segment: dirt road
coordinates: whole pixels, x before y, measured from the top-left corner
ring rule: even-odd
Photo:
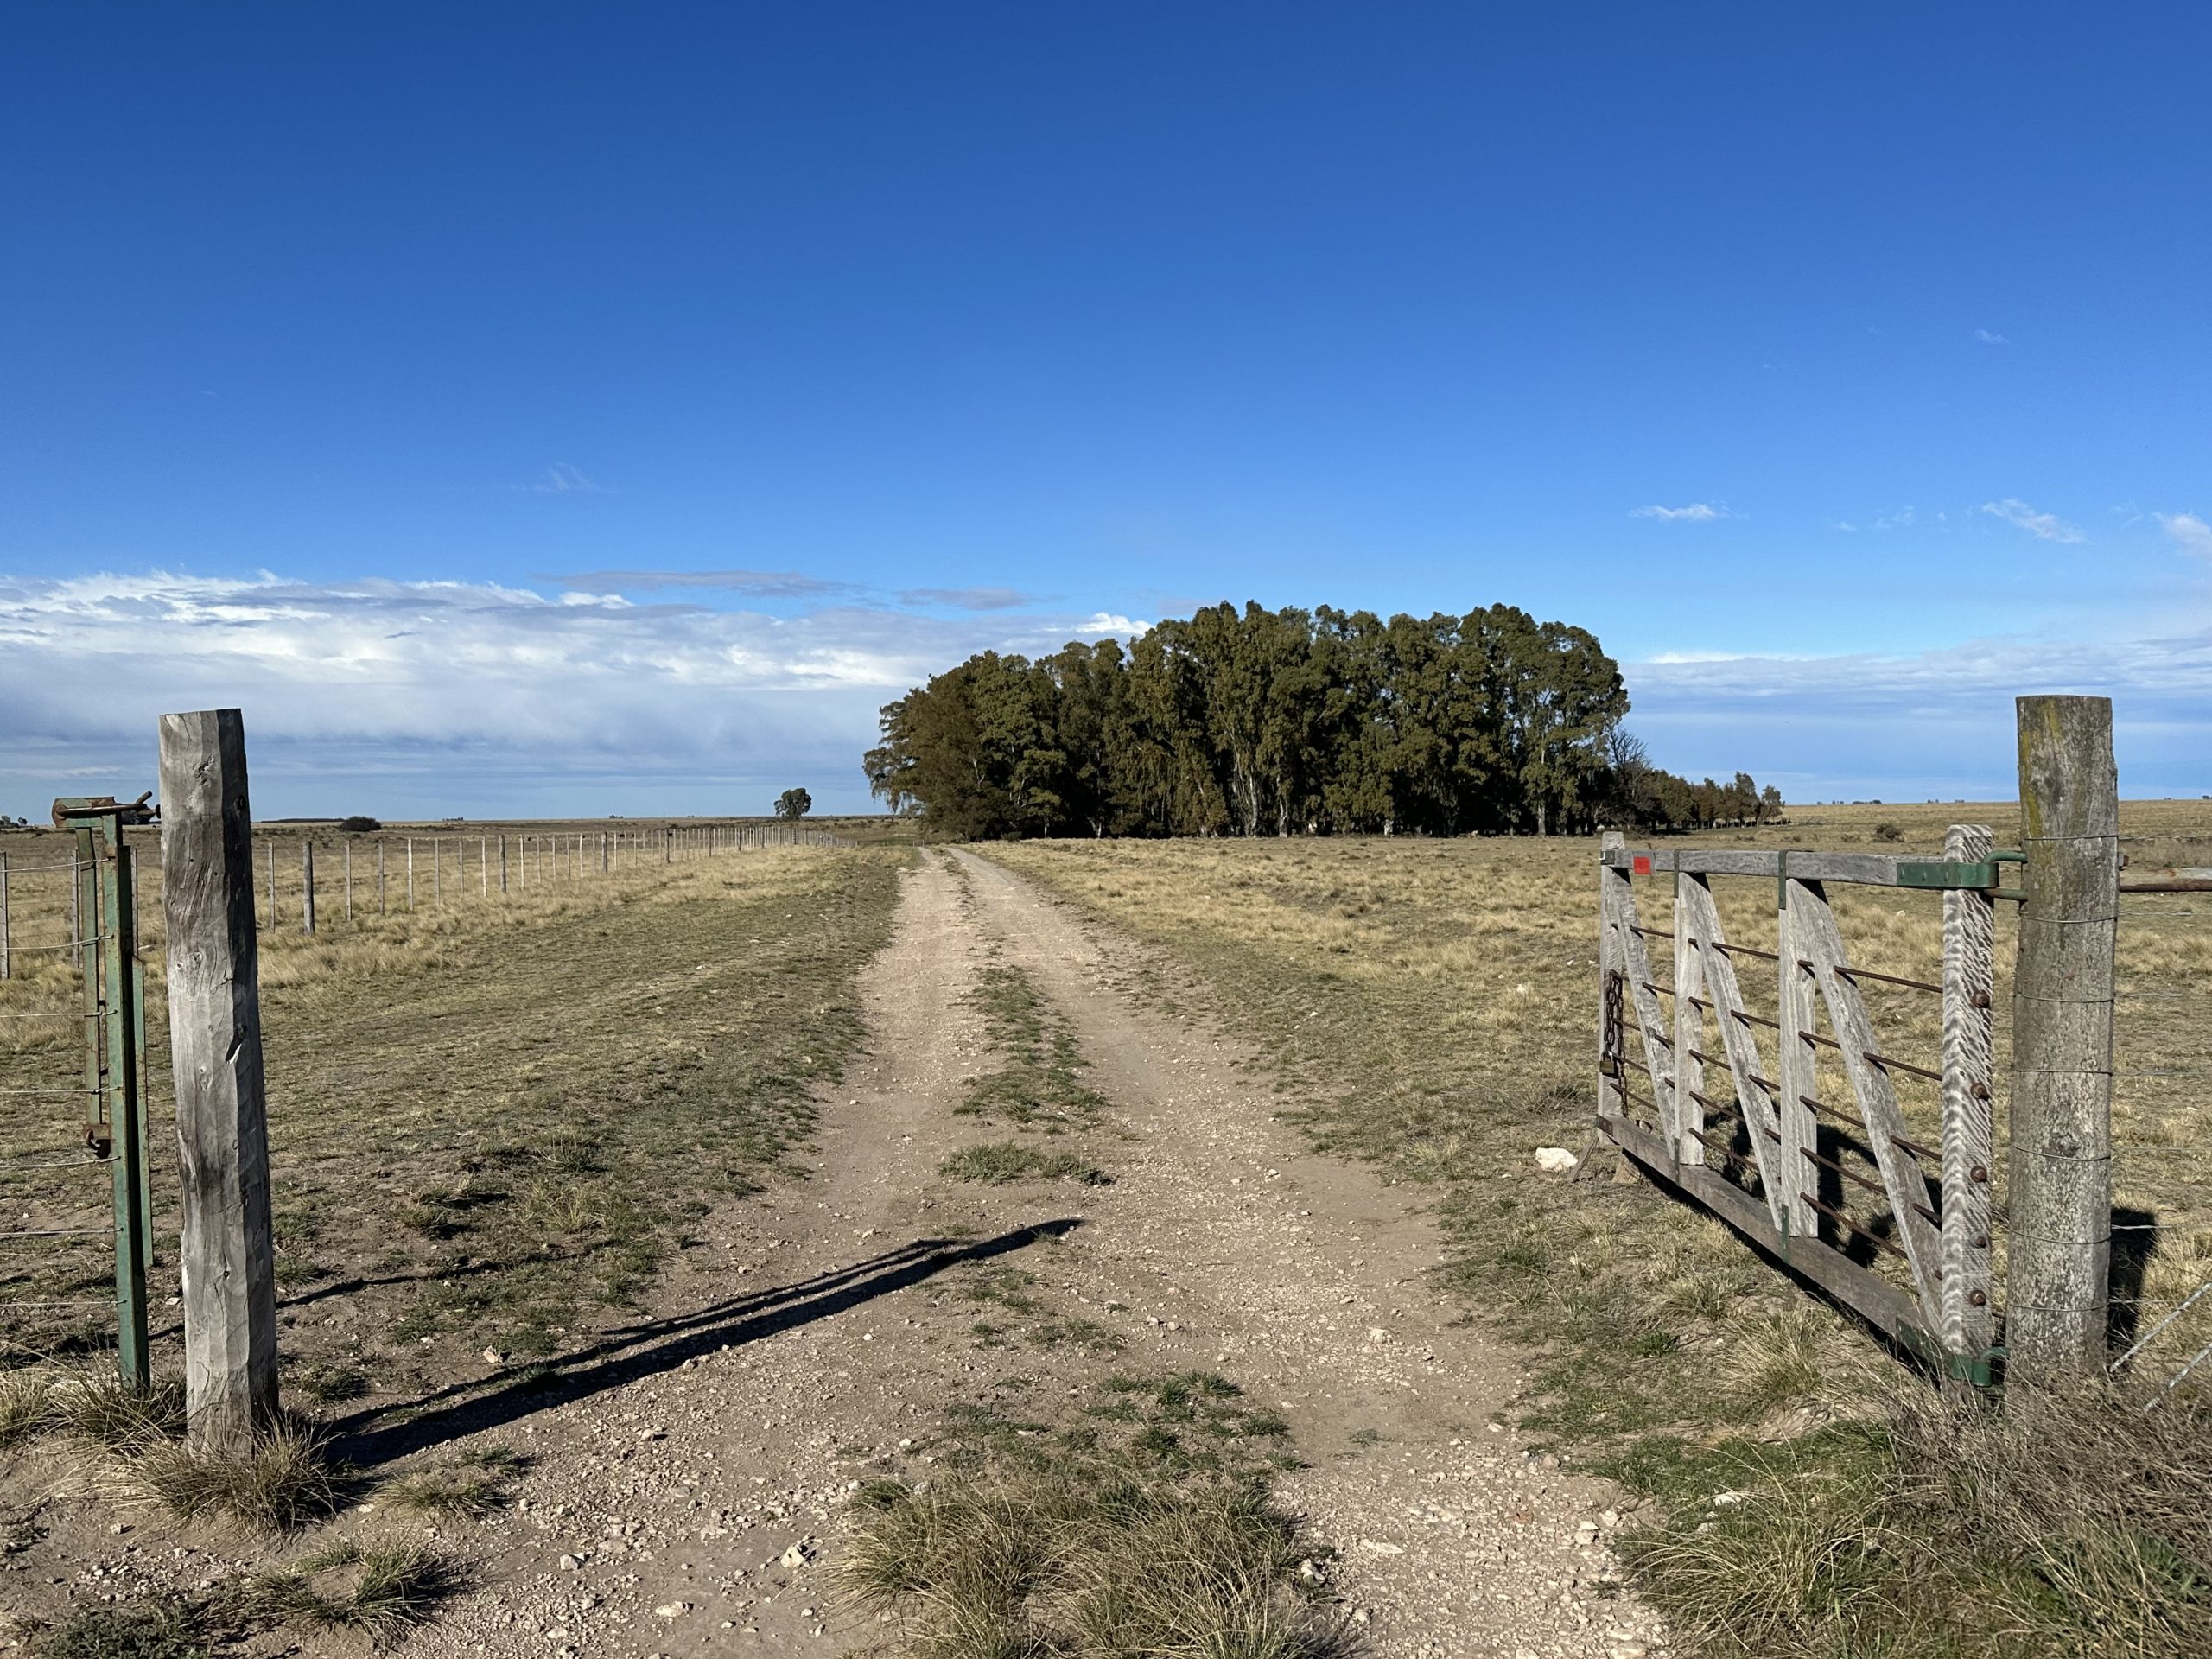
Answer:
[[[1529,1456],[1500,1418],[1517,1382],[1513,1361],[1423,1283],[1439,1242],[1407,1194],[1357,1167],[1305,1152],[1260,1058],[1134,1000],[1131,946],[1103,938],[983,858],[931,852],[907,877],[893,943],[868,971],[870,1052],[823,1114],[810,1179],[716,1211],[657,1300],[655,1319],[610,1337],[553,1405],[523,1412],[462,1443],[509,1445],[535,1458],[518,1508],[476,1526],[484,1577],[410,1646],[424,1656],[861,1652],[889,1646],[896,1631],[839,1597],[833,1578],[843,1502],[869,1476],[927,1477],[948,1407],[1065,1400],[1112,1372],[1217,1372],[1286,1418],[1302,1464],[1277,1490],[1340,1554],[1324,1568],[1352,1633],[1376,1655],[1618,1656],[1661,1650],[1655,1622],[1609,1586],[1610,1492]],[[954,1109],[994,1058],[970,990],[988,963],[1020,969],[1074,1030],[1105,1111],[1083,1142],[1112,1184],[966,1185],[938,1173],[941,1160],[991,1132]],[[1007,1268],[1023,1288],[1008,1313]]]

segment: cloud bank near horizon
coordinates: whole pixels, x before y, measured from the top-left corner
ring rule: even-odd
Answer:
[[[156,716],[166,710],[235,705],[245,710],[257,810],[269,816],[357,810],[410,815],[547,811],[760,811],[782,786],[804,783],[828,809],[862,809],[868,802],[858,765],[883,702],[970,652],[988,648],[1039,653],[1069,641],[1141,632],[1137,620],[1113,614],[932,617],[859,603],[832,604],[792,617],[571,591],[555,597],[491,583],[363,581],[328,585],[154,574],[48,580],[0,577],[0,786],[9,810],[41,817],[53,793],[150,783]]]
[[[781,787],[803,783],[827,811],[869,809],[858,764],[883,702],[976,650],[1047,652],[1071,639],[1128,638],[1146,625],[1112,613],[932,614],[835,598],[797,616],[469,582],[303,582],[152,574],[0,579],[0,810],[41,817],[53,794],[108,789],[131,795],[153,782],[155,718],[166,709],[238,705],[246,711],[258,810],[269,817],[361,810],[398,817],[761,810]],[[1683,651],[1624,663],[1637,729],[1662,765],[1694,773],[1747,768],[1793,798],[2008,797],[2013,697],[2029,690],[2093,691],[2116,696],[2125,791],[2198,794],[2212,784],[2212,626],[2190,625],[2162,637],[2107,641],[2014,636],[1912,654],[1782,658]]]

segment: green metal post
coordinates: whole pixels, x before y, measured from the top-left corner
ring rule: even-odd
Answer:
[[[138,1090],[137,1017],[130,992],[137,975],[129,864],[118,818],[103,820],[106,842],[100,865],[105,916],[101,935],[105,971],[105,1052],[113,1163],[119,1376],[125,1387],[144,1389],[150,1382],[146,1298],[147,1233],[144,1135]]]
[[[133,1076],[137,1106],[139,1214],[141,1220],[141,1255],[145,1271],[150,1274],[156,1262],[151,1198],[150,1117],[144,1097],[149,1075],[146,1026],[145,966],[137,939],[137,883],[136,853],[125,843],[122,849],[123,875],[134,900],[129,910],[134,925],[128,985],[135,1060]]]

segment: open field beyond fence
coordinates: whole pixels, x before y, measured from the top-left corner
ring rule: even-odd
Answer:
[[[1643,1576],[1687,1637],[1746,1653],[2176,1653],[2212,1636],[2202,1461],[2175,1470],[2098,1408],[2072,1437],[2053,1428],[1991,1448],[1988,1426],[1955,1421],[1853,1324],[1808,1297],[1720,1225],[1643,1184],[1539,1175],[1535,1147],[1592,1151],[1597,989],[1595,843],[1584,840],[1373,840],[1009,843],[989,854],[1196,970],[1201,999],[1331,1103],[1309,1118],[1323,1142],[1379,1161],[1433,1203],[1458,1247],[1452,1274],[1478,1313],[1495,1314],[1541,1355],[1525,1402],[1527,1421],[1650,1499]],[[2212,894],[2124,898],[2115,1107],[2115,1324],[2122,1347],[2212,1274],[2212,1147],[2202,1102],[2212,1072]],[[1783,826],[1715,832],[1717,844],[1939,853],[1947,824],[1987,823],[2002,847],[2018,845],[2014,807],[1934,805],[1808,808]],[[1940,977],[1940,895],[1840,886],[1830,891],[1854,964],[1906,979]],[[2122,842],[2132,868],[2212,863],[2212,804],[2126,804]],[[1933,996],[1868,984],[1886,1051],[1936,1069],[1941,1012]],[[2212,1336],[2209,1295],[2136,1356],[2133,1387],[2171,1374]],[[1730,938],[1756,942],[1773,930],[1773,881],[1713,881]],[[2001,1205],[2012,906],[1998,906],[1998,1198]],[[1904,1077],[1901,1099],[1910,1130],[1934,1135],[1934,1084]],[[1637,882],[1649,925],[1669,927],[1669,882]],[[2063,1473],[2041,1498],[2014,1476],[2029,1464]],[[1164,1000],[1186,995],[1171,973],[1155,982]],[[1851,1097],[1824,1073],[1823,1097]]]
[[[509,892],[485,876],[475,830],[440,830],[443,876],[433,878],[428,828],[386,834],[384,913],[375,903],[373,838],[356,839],[352,918],[342,906],[343,842],[317,829],[318,930],[302,931],[297,882],[304,831],[281,827],[256,838],[260,880],[276,848],[276,923],[263,889],[260,963],[286,1395],[335,1417],[394,1408],[482,1367],[485,1349],[523,1359],[556,1355],[608,1307],[629,1305],[707,1205],[764,1179],[810,1120],[810,1084],[833,1073],[861,1034],[851,978],[886,937],[902,851],[798,845],[690,857],[630,855],[610,874],[575,855],[603,823],[509,826]],[[67,877],[41,870],[70,856],[67,836],[0,835],[10,858],[14,962],[0,988],[0,1164],[67,1161],[81,1140],[72,1090],[82,1082],[69,938]],[[113,1346],[112,1259],[103,1239],[15,1241],[0,1262],[0,1363],[94,1353]],[[141,949],[148,965],[156,1367],[175,1363],[176,1186],[165,1034],[161,886],[151,832],[130,832],[142,854]],[[9,1230],[61,1232],[109,1224],[106,1171],[63,1164],[0,1171]],[[416,842],[413,907],[399,878],[409,836]]]

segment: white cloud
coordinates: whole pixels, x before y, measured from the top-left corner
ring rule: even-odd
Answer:
[[[549,467],[543,474],[528,486],[532,492],[560,494],[603,493],[602,487],[577,468],[564,463],[556,462]]]
[[[2050,513],[2040,512],[2016,498],[1984,503],[1980,509],[2042,540],[2060,543],[2079,543],[2085,539],[2082,530]]]
[[[2007,337],[1984,328],[1976,328],[1974,332],[1974,338],[1981,343],[1992,346],[2006,346],[2012,343]]]
[[[1640,506],[1630,510],[1630,517],[1668,521],[1708,522],[1733,517],[1726,510],[1700,501],[1679,508],[1656,505]]]
[[[1677,650],[1622,665],[1633,702],[1632,724],[1662,766],[1720,776],[1739,766],[1822,799],[1832,794],[1910,798],[2011,799],[2016,786],[2013,698],[2024,693],[2070,692],[2112,696],[2124,796],[2202,793],[2212,783],[2212,625],[2152,637],[2088,639],[2071,632],[1986,639],[1924,652],[1788,658]]]
[[[245,580],[152,573],[52,580],[0,575],[0,700],[10,733],[0,762],[0,810],[40,816],[65,779],[105,779],[130,795],[151,783],[156,716],[166,710],[241,706],[254,756],[257,809],[265,815],[345,810],[430,814],[546,810],[639,811],[725,801],[720,810],[763,810],[760,789],[802,781],[828,806],[864,804],[858,765],[882,703],[978,649],[1047,652],[1073,639],[1141,632],[1142,625],[1116,615],[936,618],[850,602],[792,617],[571,592],[556,598],[486,582],[296,583],[267,573]]]
[[[2168,536],[2185,551],[2200,557],[2212,559],[2212,525],[2196,515],[2185,512],[2174,514],[2159,513],[2155,515]]]

